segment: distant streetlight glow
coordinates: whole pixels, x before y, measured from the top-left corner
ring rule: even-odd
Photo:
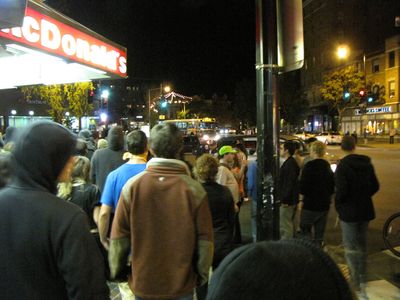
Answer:
[[[14,115],[16,115],[17,112],[14,108],[12,111],[11,109],[11,114]]]
[[[171,90],[170,86],[165,86],[164,88],[164,92],[167,93],[169,93]]]
[[[34,111],[30,110],[32,111],[29,111],[29,115],[32,116],[34,115]]]
[[[109,91],[107,90],[103,90],[101,96],[103,98],[108,98],[109,96]]]
[[[65,114],[68,118],[70,116],[70,112],[66,112]]]
[[[349,50],[347,46],[343,45],[341,46],[339,46],[337,50],[337,55],[339,59],[343,59],[347,58],[349,54]]]
[[[106,122],[108,117],[106,113],[101,113],[100,116],[100,118],[102,122]]]

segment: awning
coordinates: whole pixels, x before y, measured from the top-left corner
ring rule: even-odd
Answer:
[[[56,84],[87,81],[93,80],[125,78],[127,74],[127,52],[125,48],[107,39],[64,15],[45,5],[28,0],[23,26],[0,30],[0,89],[12,88],[19,86],[41,84]]]

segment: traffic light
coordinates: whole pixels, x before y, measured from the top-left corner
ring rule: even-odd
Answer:
[[[346,91],[345,91],[343,95],[343,99],[346,101],[349,100],[351,95],[350,92]]]
[[[366,91],[363,89],[362,88],[359,92],[360,101],[358,102],[362,103],[365,102],[366,95]]]
[[[373,94],[369,94],[368,97],[367,101],[369,102],[367,103],[371,103],[374,102],[375,98]]]
[[[160,99],[160,104],[161,108],[165,109],[166,108],[168,104],[167,99],[163,96],[161,96]]]

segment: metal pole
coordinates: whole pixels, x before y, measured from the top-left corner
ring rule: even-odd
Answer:
[[[257,165],[258,169],[257,184],[258,199],[257,206],[257,240],[264,240],[279,239],[279,204],[276,197],[276,185],[278,177],[279,165],[279,105],[277,95],[278,88],[277,85],[278,67],[277,48],[277,21],[276,0],[256,0],[256,69],[257,91],[257,140],[258,144],[257,153]]]
[[[149,88],[148,93],[148,115],[149,131],[151,128],[151,91]]]

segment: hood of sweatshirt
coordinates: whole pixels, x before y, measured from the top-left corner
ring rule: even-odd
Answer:
[[[108,146],[108,148],[112,150],[117,151],[123,150],[124,146],[124,135],[122,127],[118,126],[115,126],[110,129],[107,136]]]
[[[53,122],[37,122],[19,131],[13,151],[16,164],[16,176],[18,181],[23,183],[23,185],[35,188],[40,188],[56,194],[57,188],[57,179],[69,158],[73,155],[76,145],[76,137],[67,129],[61,125]]]
[[[368,156],[356,154],[349,154],[339,161],[349,167],[358,173],[364,171],[369,170],[371,164],[371,160]]]

